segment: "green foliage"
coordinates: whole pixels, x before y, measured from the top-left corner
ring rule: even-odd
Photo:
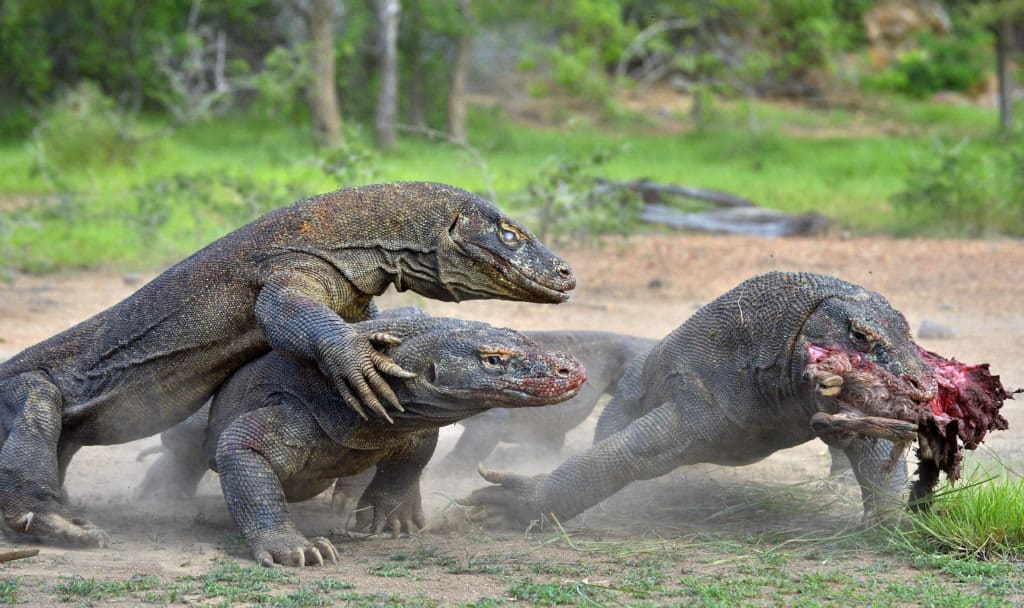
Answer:
[[[57,594],[63,602],[67,602],[76,599],[99,600],[127,595],[131,593],[151,590],[161,585],[156,577],[149,575],[136,575],[124,581],[108,580],[81,577],[77,575],[64,580],[52,586],[51,591]]]
[[[1005,472],[997,478],[964,484],[958,487],[946,486],[937,491],[934,505],[929,511],[911,516],[912,529],[898,538],[904,545],[919,553],[945,553],[963,557],[1003,560],[1019,560],[1024,558],[1024,510],[1020,509],[1024,501],[1024,479]]]
[[[920,160],[911,167],[904,189],[891,198],[896,212],[899,232],[910,233],[926,230],[933,234],[974,237],[1002,234],[1012,236],[1024,236],[1024,139],[1017,137],[996,150],[980,148],[967,139],[954,146],[937,145],[935,153]]]
[[[861,84],[866,90],[876,92],[894,92],[917,98],[923,98],[940,91],[975,92],[983,82],[986,73],[993,64],[991,52],[991,35],[982,29],[976,28],[956,35],[940,36],[925,32],[918,37],[918,46],[900,54],[894,62],[881,71],[865,75]]]
[[[344,124],[342,142],[339,146],[322,152],[317,159],[318,166],[325,175],[329,177],[336,188],[341,188],[372,183],[379,180],[380,166],[379,154],[359,127],[349,124]]]
[[[16,577],[5,577],[0,580],[0,603],[7,604],[14,604],[18,602],[18,595],[20,587],[20,578]]]
[[[136,160],[140,147],[135,124],[122,110],[93,83],[82,81],[76,88],[65,91],[56,102],[47,109],[31,136],[38,164],[37,169],[56,178],[59,173],[89,168],[131,163]]]
[[[518,581],[509,589],[508,593],[517,600],[527,601],[536,606],[554,606],[566,604],[580,606],[600,606],[605,605],[610,595],[606,589],[583,581],[562,583],[540,583],[529,581]]]
[[[533,206],[538,226],[538,235],[543,241],[553,236],[556,240],[573,239],[579,240],[607,233],[624,233],[637,223],[642,201],[633,193],[624,189],[602,187],[597,170],[614,158],[614,154],[602,150],[591,155],[568,157],[553,157],[548,159],[527,182],[525,189],[514,196],[514,203]]]

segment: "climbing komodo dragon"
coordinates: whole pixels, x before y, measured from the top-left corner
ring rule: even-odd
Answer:
[[[552,512],[564,521],[607,498],[632,481],[657,477],[685,464],[744,465],[815,438],[811,418],[820,411],[835,411],[832,401],[842,393],[842,376],[808,377],[809,347],[824,347],[859,354],[917,389],[915,399],[927,400],[935,394],[936,379],[911,338],[905,318],[880,295],[836,278],[814,274],[774,272],[753,277],[706,305],[630,367],[599,420],[593,447],[570,458],[551,473],[529,477],[507,472],[481,470],[485,479],[498,485],[480,489],[459,502],[484,507],[490,523],[528,522]],[[861,486],[866,518],[872,519],[905,488],[906,468],[902,450],[894,455],[891,442],[856,436],[842,444]]]
[[[525,407],[556,403],[575,396],[586,378],[582,365],[569,355],[546,350],[523,334],[477,322],[421,316],[397,319],[381,318],[353,325],[356,330],[369,336],[383,331],[402,340],[385,351],[398,365],[417,374],[414,378],[388,380],[403,406],[390,425],[380,419],[364,420],[340,403],[326,378],[314,366],[271,353],[237,371],[214,396],[207,421],[198,413],[162,436],[166,450],[148,472],[143,487],[151,490],[168,480],[185,494],[191,494],[208,466],[219,472],[223,492],[233,518],[261,565],[277,563],[300,566],[338,559],[333,545],[323,537],[308,541],[292,524],[285,501],[300,501],[316,496],[338,478],[376,467],[373,479],[360,498],[359,521],[378,533],[387,527],[396,534],[415,531],[424,526],[419,487],[420,476],[436,446],[439,428],[492,407]]]
[[[306,199],[274,211],[225,236],[164,272],[124,301],[0,364],[0,508],[7,526],[29,535],[87,545],[105,544],[107,535],[89,522],[73,517],[60,500],[64,471],[79,446],[119,443],[151,435],[179,422],[199,408],[236,369],[272,349],[318,364],[345,404],[362,415],[364,404],[386,418],[382,401],[401,409],[384,376],[410,376],[348,324],[373,316],[372,298],[390,285],[441,300],[492,298],[553,303],[565,301],[576,282],[570,267],[486,200],[454,187],[430,183],[397,183],[347,189]],[[395,340],[384,334],[377,346]]]

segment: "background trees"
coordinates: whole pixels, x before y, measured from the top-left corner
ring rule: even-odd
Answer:
[[[494,70],[527,80],[531,94],[568,96],[612,114],[618,89],[666,83],[693,97],[693,118],[699,126],[712,98],[770,96],[825,98],[849,82],[851,64],[860,70],[852,76],[871,92],[892,91],[916,96],[957,87],[973,95],[985,70],[999,75],[1003,128],[1011,125],[1011,83],[1024,0],[904,2],[948,12],[954,26],[940,37],[922,29],[881,64],[865,33],[864,17],[887,1],[791,0],[536,0],[512,3],[489,0],[426,0],[403,7],[398,0],[162,0],[142,3],[119,0],[7,0],[0,9],[0,93],[4,100],[0,126],[5,133],[27,132],[34,122],[33,113],[82,80],[92,81],[129,112],[171,112],[179,121],[204,118],[211,111],[246,111],[276,83],[278,105],[295,106],[281,98],[282,82],[299,83],[287,91],[305,106],[321,144],[334,148],[342,140],[341,120],[374,124],[378,143],[385,148],[395,140],[399,123],[449,132],[454,141],[466,141],[466,97],[474,85],[471,73]],[[191,117],[170,104],[181,103],[187,75],[193,91],[218,96],[217,104]],[[515,31],[520,42],[502,49],[487,43]],[[206,59],[184,62],[189,53]]]

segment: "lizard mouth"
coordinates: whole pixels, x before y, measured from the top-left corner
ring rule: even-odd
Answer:
[[[897,376],[860,353],[809,345],[809,361],[803,376],[814,384],[826,414],[839,413],[840,418],[829,416],[830,432],[865,434],[854,429],[865,423],[864,417],[878,417],[908,423],[915,429],[920,463],[912,497],[923,499],[930,495],[942,470],[952,482],[960,477],[964,450],[975,450],[990,430],[1006,430],[1009,422],[999,413],[1004,401],[1021,390],[1006,392],[998,377],[990,373],[988,364],[967,365],[918,347],[918,353],[926,367],[926,378]],[[903,450],[911,439],[895,431],[891,436],[875,435],[894,442],[894,449]],[[851,424],[843,421],[845,415],[860,419]],[[823,428],[822,420],[819,416],[818,427]],[[892,430],[901,425],[891,425]]]
[[[522,402],[521,404],[514,406],[509,404],[509,407],[525,407],[551,405],[565,401],[574,397],[581,391],[581,384],[556,394],[540,394],[533,392],[528,392],[518,389],[506,388],[501,390],[502,394],[512,397]]]
[[[465,243],[464,247],[472,257],[498,271],[495,278],[504,286],[508,288],[509,294],[517,296],[525,292],[531,296],[529,300],[541,303],[561,303],[570,299],[570,293],[576,286],[575,278],[567,265],[560,261],[545,260],[544,263],[557,267],[553,272],[540,271],[532,276],[506,256],[487,248]],[[527,268],[536,269],[544,264],[529,264]],[[506,294],[497,294],[499,297]]]

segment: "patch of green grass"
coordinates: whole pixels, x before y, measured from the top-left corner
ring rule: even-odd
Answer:
[[[343,592],[335,595],[336,599],[345,603],[346,608],[433,608],[439,605],[437,601],[422,595],[409,596],[394,594],[371,593]]]
[[[162,583],[155,576],[147,575],[135,575],[125,581],[107,580],[81,577],[76,575],[62,580],[50,587],[49,591],[57,595],[64,602],[71,601],[75,599],[96,600],[125,596],[131,593],[148,591],[159,587]]]
[[[930,511],[916,513],[910,516],[911,529],[895,537],[895,543],[914,554],[943,553],[985,559],[1019,560],[1024,557],[1024,499],[1024,479],[1009,473],[1004,473],[998,477],[952,487],[948,485],[939,488]]]
[[[400,551],[389,554],[383,561],[368,568],[367,571],[371,574],[388,578],[393,577],[407,577],[412,576],[413,572],[429,566],[436,566],[443,569],[458,568],[458,563],[454,558],[442,551],[435,545],[425,544],[412,551]]]
[[[270,593],[275,585],[294,583],[296,578],[283,569],[267,568],[256,565],[244,565],[228,560],[221,560],[214,569],[200,576],[192,578],[198,582],[203,595],[209,597],[223,597],[230,601],[264,603],[275,599]]]
[[[499,598],[484,597],[477,600],[469,602],[466,602],[459,604],[459,608],[497,608],[509,605],[506,600]]]
[[[20,586],[20,579],[17,577],[5,577],[0,580],[0,603],[9,604],[17,603]]]
[[[464,563],[456,560],[454,560],[444,567],[445,571],[451,574],[508,574],[508,569],[506,563],[508,557],[502,555],[494,554],[487,554],[483,555],[469,555]]]
[[[516,600],[526,601],[539,606],[575,605],[580,606],[599,606],[606,605],[606,600],[611,596],[606,588],[580,581],[563,583],[541,583],[530,581],[518,581],[512,585],[508,592]]]

